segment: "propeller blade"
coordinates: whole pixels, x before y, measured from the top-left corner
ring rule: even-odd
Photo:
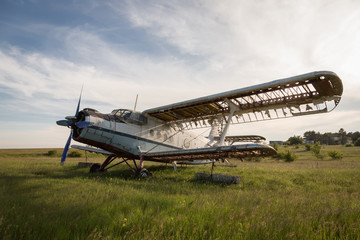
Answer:
[[[75,115],[74,117],[70,116],[71,117],[66,117],[66,120],[60,120],[56,122],[58,124],[56,125],[67,126],[67,127],[71,126],[78,116],[80,107],[82,92],[83,90],[83,86],[82,86],[80,94],[79,99],[77,106]],[[64,163],[66,159],[69,149],[73,133],[72,129],[69,136],[69,137],[64,148],[63,153],[61,159],[61,163]],[[75,123],[78,128],[84,128],[89,126],[93,123],[89,122],[83,121],[81,122]]]
[[[80,95],[77,107],[75,115],[75,117],[77,117],[79,112],[80,105],[81,99],[83,88],[83,86],[82,86]]]
[[[79,121],[81,122],[77,122],[76,125],[78,128],[85,128],[93,125],[93,123],[88,121]]]
[[[64,126],[68,127],[71,126],[72,122],[71,120],[60,120],[56,122],[58,124],[56,125]]]
[[[64,148],[64,149],[61,159],[61,163],[64,163],[66,159],[70,145],[72,137],[72,131],[71,131],[68,139]]]

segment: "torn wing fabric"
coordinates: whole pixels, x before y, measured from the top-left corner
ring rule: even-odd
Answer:
[[[232,144],[236,142],[263,142],[267,139],[265,137],[256,135],[240,135],[238,136],[227,136],[225,137],[225,141],[230,142]]]
[[[231,106],[235,111],[230,123],[242,123],[282,118],[328,112],[335,108],[340,101],[343,90],[341,79],[335,73],[327,71],[309,73],[253,86],[230,91],[190,100],[168,105],[147,110],[143,112],[146,116],[150,116],[167,123],[172,123],[181,127],[193,128],[210,127],[214,120],[221,121],[225,119],[229,115]]]

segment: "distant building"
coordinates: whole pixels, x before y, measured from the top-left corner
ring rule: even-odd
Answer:
[[[275,143],[279,145],[283,145],[284,143],[284,141],[269,141],[270,146],[271,145],[275,144]]]
[[[340,139],[341,138],[337,135],[333,135],[332,138],[334,141],[339,141]]]

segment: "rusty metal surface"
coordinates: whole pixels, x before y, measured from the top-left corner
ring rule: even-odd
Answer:
[[[242,123],[274,119],[283,118],[294,116],[305,115],[331,111],[340,101],[343,90],[342,82],[338,76],[332,72],[324,71],[310,73],[249,87],[226,92],[196,99],[147,110],[143,112],[144,114],[178,126],[182,128],[195,128],[208,127],[211,125],[210,121],[216,118],[226,117],[230,111],[230,104],[236,107],[235,113],[231,123]]]

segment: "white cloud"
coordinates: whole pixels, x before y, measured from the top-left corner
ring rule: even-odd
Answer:
[[[318,70],[332,70],[338,72],[346,69],[346,75],[356,70],[355,64],[360,55],[357,47],[360,17],[359,11],[360,3],[350,0],[345,2],[311,1],[292,2],[286,1],[263,1],[259,2],[237,1],[159,1],[155,3],[146,1],[129,1],[125,4],[113,3],[114,8],[122,14],[127,16],[135,27],[144,29],[149,34],[189,55],[197,55],[202,67],[194,78],[205,78],[216,83],[216,79],[255,79],[261,81],[276,78]]]
[[[129,1],[123,2],[113,1],[110,5],[115,13],[127,18],[132,25],[128,26],[130,35],[132,27],[166,50],[161,54],[129,48],[126,44],[117,43],[110,40],[93,26],[83,25],[72,28],[67,26],[53,26],[48,24],[30,23],[22,28],[40,36],[44,33],[60,43],[59,48],[50,53],[31,51],[15,46],[10,46],[10,50],[0,49],[0,92],[8,94],[13,98],[0,108],[3,112],[14,107],[21,113],[46,114],[52,117],[61,117],[73,114],[82,84],[85,83],[82,107],[92,107],[106,113],[115,108],[133,108],[136,94],[140,94],[138,108],[140,110],[273,80],[316,70],[332,70],[339,74],[344,83],[344,95],[339,107],[333,112],[316,118],[306,117],[244,125],[239,131],[251,134],[254,130],[266,133],[272,136],[290,136],[295,131],[303,131],[319,122],[325,123],[317,129],[325,126],[334,131],[342,127],[354,130],[358,124],[358,110],[360,83],[360,74],[357,66],[360,61],[360,2],[351,0],[339,2],[317,1],[301,1],[296,2],[267,0],[259,2],[243,1],[174,1]],[[113,16],[115,22],[103,28],[114,29],[121,28],[117,16]],[[40,137],[32,142],[44,143],[41,139],[52,136],[36,132]],[[58,131],[49,130],[57,140],[62,129]],[[95,14],[99,6],[95,4],[88,15]],[[283,125],[289,125],[288,129],[283,129]],[[12,134],[19,137],[21,133]],[[144,49],[152,47],[148,44]]]

